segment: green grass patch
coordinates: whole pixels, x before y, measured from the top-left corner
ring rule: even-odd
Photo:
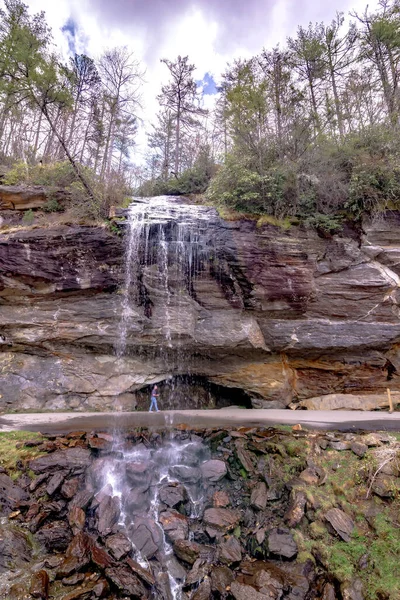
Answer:
[[[36,447],[18,447],[19,445],[28,440],[41,439],[41,434],[23,431],[15,431],[9,432],[0,433],[0,467],[1,465],[14,480],[21,474],[21,466],[25,467],[28,461],[43,454]]]

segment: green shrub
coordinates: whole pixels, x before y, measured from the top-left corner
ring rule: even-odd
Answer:
[[[3,178],[2,184],[7,185],[15,185],[26,182],[29,178],[29,168],[27,164],[23,161],[19,161],[14,164],[11,169],[7,171]]]
[[[356,165],[352,173],[349,188],[349,199],[346,206],[355,217],[357,217],[364,213],[375,213],[383,211],[391,205],[398,206],[400,199],[400,168],[388,164],[376,163]]]
[[[44,212],[59,212],[63,210],[62,206],[60,204],[56,198],[54,198],[50,197],[43,207]]]
[[[22,221],[24,225],[28,225],[28,226],[33,224],[35,216],[33,210],[29,209],[31,210],[26,211],[23,216]]]

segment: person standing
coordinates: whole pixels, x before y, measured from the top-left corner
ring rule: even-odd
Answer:
[[[151,401],[149,411],[151,413],[154,406],[156,412],[160,412],[159,411],[157,403],[157,399],[159,395],[158,393],[158,389],[157,385],[154,385],[151,392]]]

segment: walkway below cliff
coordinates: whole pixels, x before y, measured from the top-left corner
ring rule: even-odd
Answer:
[[[204,428],[216,426],[259,426],[290,425],[301,424],[303,427],[346,431],[365,430],[375,430],[400,431],[400,412],[390,414],[386,412],[352,411],[307,411],[239,409],[232,408],[219,410],[161,411],[157,413],[139,412],[73,413],[52,413],[6,414],[0,415],[0,432],[17,430],[38,431],[45,433],[60,433],[74,431],[82,431],[124,429],[132,429],[138,427],[172,427],[182,425]]]

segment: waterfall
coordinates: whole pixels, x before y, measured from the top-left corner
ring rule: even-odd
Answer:
[[[120,292],[121,296],[119,330],[116,354],[120,357],[132,350],[137,354],[143,353],[146,348],[135,343],[135,335],[140,323],[146,329],[150,322],[159,334],[158,351],[170,374],[175,373],[186,357],[181,349],[187,328],[184,317],[186,303],[195,303],[194,283],[208,267],[214,246],[214,239],[209,230],[210,223],[216,218],[214,210],[208,207],[182,204],[178,198],[162,196],[133,202],[128,209],[127,218],[124,283]]]
[[[125,535],[131,541],[135,560],[143,567],[150,570],[155,576],[156,588],[152,597],[173,600],[181,600],[184,574],[177,572],[176,563],[171,543],[167,538],[162,526],[163,513],[168,515],[173,503],[168,498],[168,493],[175,493],[178,489],[183,493],[180,508],[188,524],[187,539],[192,539],[191,526],[201,515],[203,506],[204,483],[201,479],[200,465],[210,458],[210,451],[197,437],[184,439],[167,432],[163,437],[157,434],[153,442],[145,445],[142,441],[127,448],[125,441],[115,440],[113,454],[104,459],[101,482],[96,498],[103,499],[106,495],[118,498],[121,509],[117,530]],[[144,536],[141,527],[146,531]],[[168,577],[163,579],[162,574]]]

